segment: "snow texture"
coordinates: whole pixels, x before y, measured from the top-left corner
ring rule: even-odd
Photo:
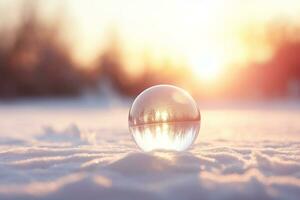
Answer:
[[[187,152],[168,152],[159,151],[148,153],[141,152],[136,146],[126,128],[127,124],[126,117],[128,110],[124,108],[111,109],[91,108],[79,109],[75,107],[60,109],[55,112],[51,109],[34,106],[24,106],[18,107],[5,105],[0,108],[0,128],[4,131],[0,135],[0,199],[10,200],[45,199],[50,200],[59,199],[88,200],[99,199],[120,199],[124,200],[141,199],[175,199],[250,199],[293,199],[298,200],[300,196],[300,142],[299,138],[300,118],[300,113],[298,109],[257,111],[241,110],[218,110],[202,112],[202,116],[206,121],[206,125],[202,124],[198,140]]]

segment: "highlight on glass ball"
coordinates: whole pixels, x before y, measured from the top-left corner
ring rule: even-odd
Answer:
[[[199,133],[201,118],[200,112],[196,103],[189,93],[182,89],[171,85],[157,85],[147,89],[137,96],[133,103],[129,112],[129,129],[137,145],[144,151],[162,150],[179,151],[185,150],[193,144]]]

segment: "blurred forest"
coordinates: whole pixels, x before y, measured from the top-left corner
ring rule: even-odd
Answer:
[[[67,47],[57,38],[59,27],[55,26],[46,25],[39,21],[33,6],[30,9],[26,8],[22,16],[22,21],[13,38],[8,45],[5,42],[10,33],[6,32],[6,30],[1,30],[0,35],[0,96],[3,97],[40,96],[51,96],[74,95],[79,94],[84,81],[83,71],[78,68],[72,60]]]
[[[59,38],[60,23],[46,24],[39,20],[34,7],[24,10],[22,21],[13,36],[4,27],[0,27],[0,98],[36,97],[45,96],[53,97],[62,96],[78,96],[83,94],[87,91],[99,92],[99,87],[104,87],[107,82],[111,84],[114,90],[125,96],[134,96],[149,86],[161,83],[173,84],[188,88],[195,96],[203,98],[276,98],[285,97],[300,98],[300,40],[287,36],[293,28],[293,33],[300,34],[299,27],[292,26],[288,22],[282,23],[273,23],[267,27],[270,41],[276,47],[274,55],[268,61],[257,63],[249,63],[244,67],[229,66],[218,83],[218,88],[208,95],[205,91],[207,86],[197,81],[192,72],[188,66],[172,66],[171,62],[166,61],[160,69],[149,66],[151,62],[145,59],[142,74],[133,78],[125,70],[127,66],[124,61],[124,52],[122,52],[122,44],[113,35],[107,48],[99,53],[98,58],[93,67],[85,68],[73,60],[69,47]]]

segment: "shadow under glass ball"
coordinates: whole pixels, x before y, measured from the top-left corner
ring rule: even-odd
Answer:
[[[174,86],[168,85],[157,85],[147,89],[137,96],[132,105],[129,114],[129,129],[136,143],[143,151],[162,150],[167,150],[182,151],[188,148],[196,139],[200,128],[201,115],[197,105],[193,98],[184,90]]]

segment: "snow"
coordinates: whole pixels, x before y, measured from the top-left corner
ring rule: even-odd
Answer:
[[[125,103],[114,105],[92,103],[83,101],[60,100],[56,101],[0,103],[0,199],[72,199],[76,200],[85,199],[223,199],[299,199],[300,193],[300,110],[298,104],[279,103],[269,104],[254,104],[242,106],[216,106],[214,110],[209,106],[201,106],[202,122],[197,141],[191,148],[184,152],[177,152],[159,151],[148,153],[144,153],[138,149],[128,131],[127,120],[129,104]]]

